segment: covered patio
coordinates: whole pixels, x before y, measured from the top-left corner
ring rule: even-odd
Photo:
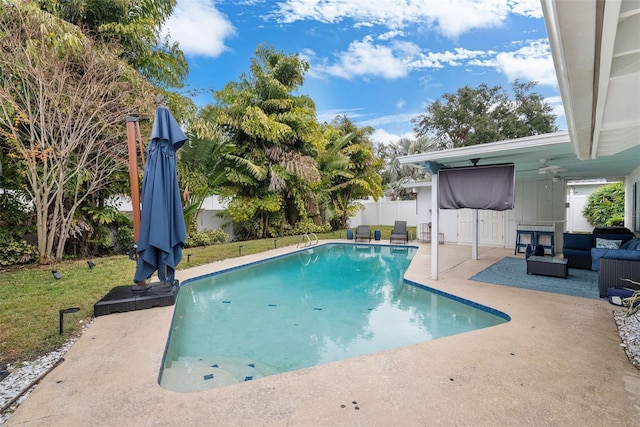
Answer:
[[[504,223],[506,242],[513,242],[518,219],[524,218],[522,212],[527,200],[536,193],[536,181],[550,179],[566,193],[566,181],[595,178],[625,181],[625,227],[640,233],[640,208],[638,204],[640,189],[640,39],[640,2],[633,0],[597,1],[541,0],[559,86],[562,97],[568,131],[436,152],[412,155],[399,159],[400,163],[422,164],[432,176],[432,233],[439,233],[438,190],[437,173],[439,169],[466,166],[514,163],[516,172],[516,212]],[[527,213],[527,220],[534,223],[542,220],[555,226],[556,246],[561,246],[559,239],[567,212],[559,206],[558,194],[544,200],[544,210],[535,205]],[[472,224],[472,258],[478,258],[478,211],[474,210]],[[438,246],[432,248],[432,279],[438,279]]]

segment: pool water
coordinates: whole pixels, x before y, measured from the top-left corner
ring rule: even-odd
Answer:
[[[250,265],[185,281],[179,292],[160,379],[161,386],[174,391],[197,391],[260,378],[265,376],[386,350],[504,323],[508,317],[490,309],[456,300],[404,281],[403,276],[417,250],[415,247],[341,244],[326,244]]]

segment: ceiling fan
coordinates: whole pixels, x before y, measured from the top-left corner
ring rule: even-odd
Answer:
[[[568,171],[567,170],[567,169],[560,167],[562,166],[554,165],[547,165],[547,162],[552,159],[542,159],[540,160],[541,166],[538,170],[539,175],[540,174],[544,174],[551,173],[555,174]]]
[[[539,168],[538,170],[539,174],[553,173],[555,174],[568,171],[565,169],[559,166],[555,165],[550,165],[548,166],[544,166]]]

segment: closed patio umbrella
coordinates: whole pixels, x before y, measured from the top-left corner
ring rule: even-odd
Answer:
[[[186,237],[186,231],[177,177],[176,152],[185,142],[187,138],[175,119],[166,107],[159,106],[156,111],[144,172],[141,198],[142,204],[139,237],[137,244],[137,266],[133,281],[141,286],[157,269],[159,278],[162,283],[173,283],[176,267],[182,259],[182,250]]]

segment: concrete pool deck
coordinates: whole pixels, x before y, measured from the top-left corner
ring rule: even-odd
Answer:
[[[636,426],[640,417],[640,371],[631,365],[623,350],[608,302],[468,281],[469,277],[506,256],[513,255],[513,250],[481,247],[478,260],[471,260],[470,246],[440,245],[440,280],[430,280],[430,244],[415,244],[420,247],[405,278],[506,312],[513,320],[501,325],[396,349],[196,393],[177,393],[160,388],[157,379],[174,307],[164,307],[97,317],[65,356],[65,362],[48,374],[8,420],[6,426],[56,426],[60,425],[123,426],[239,426],[396,425],[517,426]],[[179,271],[176,276],[181,280],[295,250],[295,245],[271,251]]]

